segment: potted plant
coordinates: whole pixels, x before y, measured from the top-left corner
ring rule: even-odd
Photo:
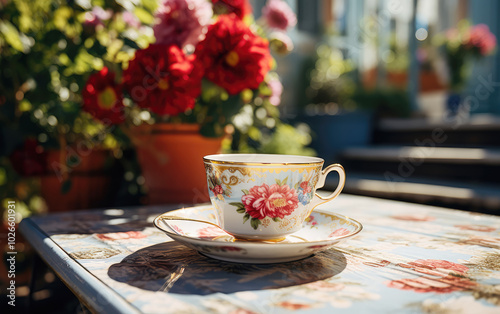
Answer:
[[[254,23],[251,13],[251,7],[247,1],[166,0],[160,3],[154,14],[155,18],[152,26],[154,39],[147,47],[135,50],[129,60],[119,66],[106,67],[90,76],[83,93],[83,108],[105,124],[116,125],[130,138],[138,157],[148,191],[149,203],[181,202],[194,203],[209,200],[202,160],[203,155],[220,152],[224,140],[228,149],[243,151],[249,137],[258,138],[262,128],[276,129],[280,124],[278,105],[281,89],[275,89],[280,79],[273,70],[277,64],[270,52],[288,53],[292,46],[284,32],[294,21],[295,16],[285,2],[273,0],[264,7],[262,19]]]
[[[143,45],[151,40],[144,28],[148,18],[146,12],[155,9],[148,6],[150,2],[139,3],[128,9],[142,14],[142,22],[130,12],[114,2],[106,2],[107,7],[92,6],[92,2],[49,2],[38,0],[27,5],[21,1],[5,1],[1,3],[0,62],[2,70],[0,74],[0,111],[2,142],[0,164],[9,186],[30,186],[30,192],[15,192],[7,196],[24,203],[33,211],[33,202],[23,196],[38,192],[47,201],[49,210],[71,209],[109,205],[113,200],[113,186],[109,171],[115,168],[115,157],[120,156],[120,132],[101,123],[82,110],[82,99],[81,94],[89,72],[101,68],[104,64],[124,59],[127,50]],[[35,180],[35,184],[24,185],[25,180]]]
[[[461,95],[471,73],[473,61],[474,59],[478,60],[492,54],[495,50],[497,42],[495,35],[491,33],[487,25],[483,24],[479,24],[472,26],[467,20],[463,20],[458,23],[457,27],[447,30],[445,34],[440,34],[436,36],[435,41],[443,48],[447,69],[447,77],[449,92],[446,104],[447,111],[452,117],[458,113],[461,106]]]

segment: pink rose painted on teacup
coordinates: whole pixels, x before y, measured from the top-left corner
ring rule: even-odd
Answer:
[[[244,194],[241,199],[242,203],[230,203],[238,208],[237,211],[245,214],[243,218],[244,224],[249,218],[252,227],[256,230],[262,222],[260,221],[267,217],[277,221],[293,213],[293,211],[297,208],[299,201],[297,193],[294,189],[292,189],[283,182],[279,182],[282,184],[276,184],[268,185],[264,183],[262,185],[252,187],[249,191],[243,190]]]

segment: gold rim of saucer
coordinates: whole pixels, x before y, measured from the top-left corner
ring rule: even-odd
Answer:
[[[327,243],[333,241],[339,241],[345,238],[353,237],[354,236],[362,231],[364,227],[359,221],[348,216],[324,210],[317,210],[312,212],[334,217],[338,219],[342,219],[355,226],[355,229],[348,234],[329,239],[313,240],[309,240],[303,243],[313,244],[311,245]],[[179,234],[174,232],[171,232],[159,226],[158,220],[168,217],[174,217],[168,213],[174,213],[181,210],[197,209],[202,206],[194,206],[192,207],[182,208],[164,213],[157,216],[153,221],[153,225],[158,229],[164,232],[168,235],[177,236],[183,238],[188,238],[194,241],[204,243],[214,243],[214,241],[200,238],[196,238]],[[238,245],[251,245],[255,244],[289,246],[297,245],[297,243],[291,243],[280,241],[261,240],[255,241],[245,239],[237,238],[229,233],[228,235],[232,236]],[[216,226],[222,230],[224,230],[216,224],[205,220],[183,217],[179,220],[188,220],[210,224]],[[203,208],[206,209],[212,209],[214,208],[208,205]],[[174,219],[166,219],[169,220],[176,220]]]

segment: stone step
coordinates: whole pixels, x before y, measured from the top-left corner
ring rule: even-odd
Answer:
[[[422,146],[417,147],[407,146],[374,146],[363,148],[351,148],[344,150],[339,159],[346,169],[356,172],[372,173],[399,181],[411,178],[427,178],[435,180],[447,179],[481,183],[500,183],[500,148],[462,148]]]
[[[428,145],[432,142],[434,146],[447,146],[488,147],[500,146],[500,117],[492,115],[476,115],[466,119],[462,117],[447,120],[422,118],[420,119],[383,119],[379,121],[375,127],[373,138],[373,144],[380,144],[418,145]]]
[[[427,179],[409,178],[402,181],[394,181],[388,180],[384,176],[366,173],[348,172],[344,193],[372,196],[433,205],[450,207],[460,209],[500,215],[500,184],[494,184],[476,183],[470,184],[462,182],[449,180]],[[337,180],[333,175],[327,178],[325,189],[334,189],[337,185]]]

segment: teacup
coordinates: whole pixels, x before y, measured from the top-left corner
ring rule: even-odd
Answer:
[[[282,240],[288,235],[297,231],[301,228],[305,220],[316,206],[334,199],[343,189],[345,181],[345,172],[341,164],[332,164],[322,170],[324,162],[322,158],[288,155],[252,154],[217,154],[205,156],[204,160],[207,177],[207,182],[211,201],[217,215],[218,225],[224,230],[237,238],[253,240]],[[316,193],[316,189],[324,187],[326,176],[332,171],[336,171],[339,176],[339,183],[335,190],[329,195],[325,197]]]

